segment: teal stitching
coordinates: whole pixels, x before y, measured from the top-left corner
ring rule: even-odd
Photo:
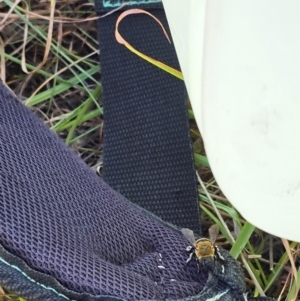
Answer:
[[[230,290],[228,289],[226,290],[225,291],[220,293],[216,295],[211,298],[210,298],[205,301],[214,301],[218,300],[225,294]],[[247,300],[246,298],[245,300]]]
[[[58,292],[54,289],[50,287],[48,287],[42,284],[37,282],[33,279],[31,278],[26,274],[18,267],[14,265],[12,265],[6,261],[2,258],[0,256],[0,261],[1,261],[5,264],[17,270],[23,274],[21,275],[23,275],[32,282],[33,282],[42,287],[45,289],[52,291],[57,294],[57,295],[62,297],[66,299],[72,301],[76,301],[70,299],[66,296]]]
[[[123,3],[119,2],[115,2],[111,3],[111,0],[103,0],[103,7],[108,8],[118,7],[126,3],[126,4],[131,6],[141,4],[145,4],[158,3],[163,1],[161,0],[131,0],[127,2]]]

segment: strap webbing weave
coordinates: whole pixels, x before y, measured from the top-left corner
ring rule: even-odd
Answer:
[[[104,178],[111,186],[129,199],[157,215],[164,220],[181,227],[189,227],[200,234],[198,199],[192,150],[190,142],[186,100],[187,96],[184,83],[138,57],[116,41],[114,36],[115,24],[121,10],[99,20],[100,61],[101,65],[104,100]],[[140,51],[171,66],[180,69],[173,44],[169,44],[157,23],[147,15],[140,14],[127,17],[120,22],[119,31],[128,42]],[[128,9],[135,7],[146,9],[160,20],[169,33],[167,21],[162,5],[152,1],[131,1],[135,4],[139,2],[143,4],[121,9]],[[120,1],[96,1],[96,8],[101,14],[111,9],[115,9]]]

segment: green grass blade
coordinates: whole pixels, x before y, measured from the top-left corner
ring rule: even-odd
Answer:
[[[296,300],[294,299],[293,298],[295,294],[296,285],[296,281],[294,278],[293,281],[291,288],[290,287],[289,292],[286,298],[286,300],[290,301],[292,300]],[[297,287],[300,287],[300,269],[299,267],[297,274],[298,279],[297,283]],[[295,299],[298,300],[300,299]]]
[[[195,119],[193,111],[190,109],[188,111],[188,115],[189,119]]]
[[[201,155],[194,153],[194,158],[196,167],[197,166],[202,165],[202,166],[209,167],[209,163],[206,156]]]
[[[233,208],[229,206],[216,201],[214,201],[215,204],[218,209],[226,213],[237,222],[241,229],[242,226],[240,220],[240,218],[237,211]],[[200,195],[199,196],[202,201],[208,204],[210,204],[210,202],[206,195],[204,195],[200,193]]]
[[[91,98],[91,97],[87,99],[84,105],[79,112],[76,119],[75,119],[66,139],[66,144],[69,145],[77,127],[80,123],[81,120],[85,114],[92,104],[94,99],[100,94],[101,90],[101,85],[97,85],[95,89],[92,94],[93,96],[93,98]]]
[[[201,203],[200,206],[201,210],[207,214],[214,222],[215,223],[219,226],[220,231],[228,241],[232,243],[231,239],[223,225],[215,215],[209,210],[204,206]]]
[[[281,257],[278,263],[274,268],[271,275],[269,277],[267,281],[267,283],[265,287],[265,293],[271,287],[274,282],[279,276],[288,260],[288,256],[286,252],[285,252]],[[295,248],[298,243],[297,242],[293,242],[289,245],[291,249]]]
[[[66,83],[61,83],[51,89],[42,92],[38,94],[31,98],[29,102],[27,102],[28,107],[29,106],[33,106],[41,103],[44,101],[49,99],[54,96],[62,93],[66,91],[72,87],[87,79],[88,78],[87,73],[83,73],[76,76],[75,76],[65,82]],[[95,66],[93,67],[87,71],[90,75],[94,74],[100,70],[99,66]]]
[[[69,116],[73,116],[74,115],[70,114],[66,117],[67,121],[65,123],[65,119],[61,120],[61,124],[57,127],[57,124],[50,129],[54,130],[56,132],[60,132],[69,128],[73,126],[73,124],[77,121],[73,120],[70,121],[70,120]],[[80,120],[80,123],[90,120],[99,116],[103,114],[102,108],[100,111],[97,107],[97,109],[91,111],[85,114],[84,115]],[[75,118],[76,117],[78,112],[77,112],[71,119]],[[72,113],[75,111],[75,110],[71,112]]]
[[[255,226],[254,226],[248,222],[246,222],[243,226],[237,238],[230,251],[231,256],[233,256],[236,260],[249,241],[249,239],[253,233],[255,229]]]
[[[97,125],[99,126],[94,126],[96,127],[92,128],[85,132],[81,135],[76,137],[72,140],[70,141],[70,145],[71,144],[83,138],[93,132],[99,129],[101,125]]]

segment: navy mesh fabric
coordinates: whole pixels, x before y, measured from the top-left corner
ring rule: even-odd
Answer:
[[[98,20],[100,57],[102,74],[104,117],[104,148],[103,164],[104,178],[110,186],[132,201],[167,221],[179,227],[187,227],[200,234],[198,195],[196,185],[194,162],[189,134],[189,128],[187,114],[187,95],[183,81],[178,79],[143,60],[116,42],[114,33],[116,20],[120,14],[120,11]],[[152,18],[144,14],[127,16],[119,25],[120,34],[131,44],[140,51],[173,67],[179,69],[179,65],[173,44],[169,44],[160,27]],[[168,25],[161,3],[151,3],[153,1],[139,1],[143,3],[149,3],[138,7],[146,9],[163,23],[164,27],[168,30]],[[99,12],[106,12],[107,7],[115,8],[119,1],[104,1],[96,1],[96,7]],[[128,9],[133,6],[127,6],[123,9]],[[130,2],[136,4],[138,0]]]
[[[222,249],[222,256],[226,259],[224,277],[216,278],[200,265],[199,271],[195,261],[186,265],[187,254],[185,249],[188,243],[179,231],[126,200],[123,196],[113,190],[102,180],[70,149],[36,117],[6,90],[0,82],[0,208],[1,212],[0,227],[0,286],[27,297],[29,301],[52,300],[58,301],[67,300],[103,301],[132,300],[171,300],[200,301],[220,297],[222,301],[233,300],[233,295],[239,300],[243,299],[241,294],[237,295],[235,290],[229,290],[237,281],[242,283],[243,279],[236,261]]]
[[[202,290],[207,278],[207,273],[203,270],[198,275],[196,266],[185,266],[186,255],[185,248],[187,243],[180,233],[162,223],[139,208],[134,206],[118,193],[114,191],[83,163],[72,150],[68,149],[60,139],[46,127],[0,84],[0,208],[1,212],[0,227],[0,243],[6,251],[21,259],[32,269],[53,277],[64,287],[74,292],[87,293],[93,296],[106,295],[121,297],[127,300],[162,300],[168,297],[181,298],[197,294]],[[157,268],[162,264],[166,269]],[[1,263],[4,264],[3,253]]]

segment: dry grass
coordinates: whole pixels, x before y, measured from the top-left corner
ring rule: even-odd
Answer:
[[[54,10],[47,1],[40,1],[20,2],[19,4],[23,9],[10,10],[9,6],[2,2],[0,18],[2,21],[0,25],[1,35],[1,79],[26,105],[31,107],[39,116],[69,144],[76,148],[86,162],[91,165],[95,163],[95,157],[99,157],[99,128],[102,123],[102,109],[98,102],[101,93],[100,80],[99,54],[96,25],[96,15],[92,4],[85,1],[58,1]]]
[[[3,82],[13,93],[43,119],[45,123],[77,151],[79,155],[88,165],[92,166],[96,164],[102,153],[100,136],[102,123],[101,88],[99,84],[100,76],[96,23],[97,17],[94,12],[93,3],[87,1],[67,0],[57,1],[55,7],[50,5],[49,1],[37,0],[12,2],[5,0],[0,3],[0,75]],[[279,238],[273,237],[249,225],[230,204],[220,190],[213,177],[206,158],[202,140],[194,121],[191,109],[190,116],[191,132],[198,171],[218,209],[234,238],[238,237],[234,243],[216,215],[209,200],[201,187],[199,190],[202,200],[201,204],[204,229],[208,229],[214,222],[220,224],[221,232],[216,243],[231,251],[233,256],[237,257],[242,254],[254,276],[253,280],[245,270],[247,284],[250,291],[257,295],[260,289],[268,295],[285,300],[292,300],[294,293],[292,271],[288,253],[298,268],[299,245],[291,242],[285,247],[291,252],[287,252]],[[4,291],[0,289],[0,300],[21,300],[9,295],[3,296]]]

